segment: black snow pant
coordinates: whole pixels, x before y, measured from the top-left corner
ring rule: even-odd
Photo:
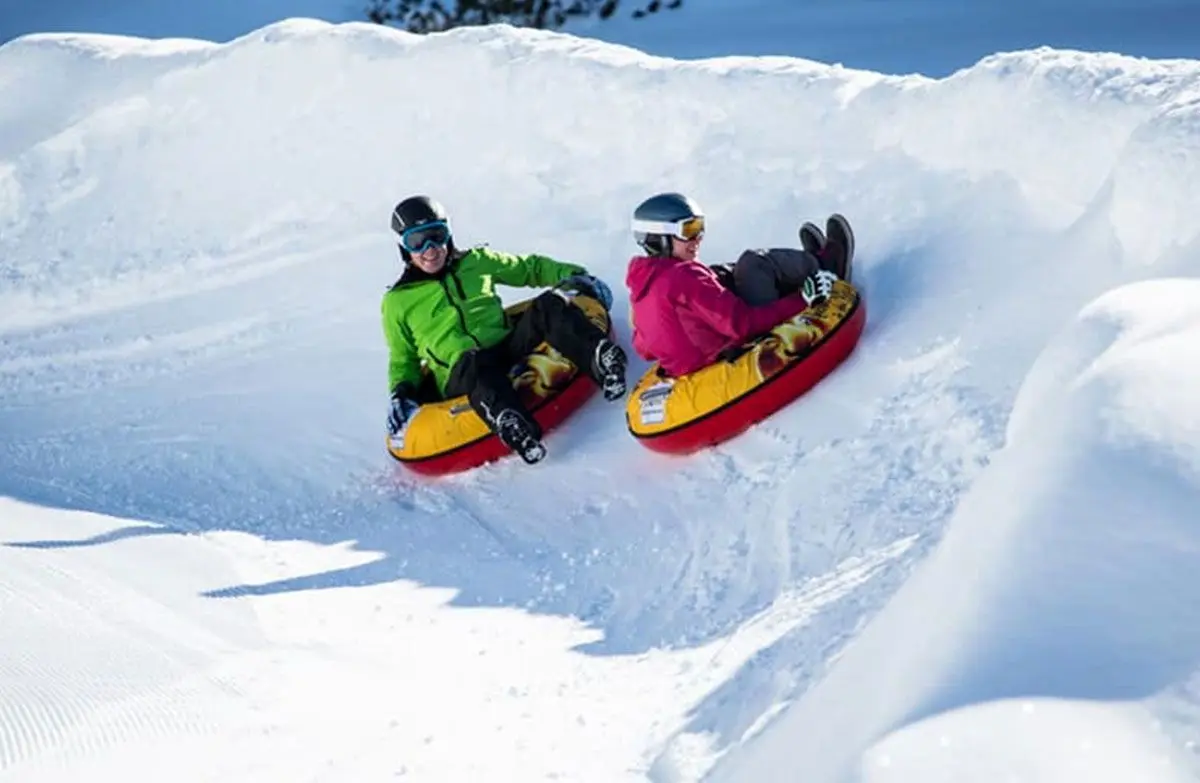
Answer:
[[[445,389],[446,398],[466,394],[472,408],[494,432],[497,416],[506,409],[516,410],[530,424],[539,439],[542,433],[537,423],[525,408],[509,377],[510,369],[545,340],[583,372],[595,379],[594,358],[599,343],[608,336],[581,311],[552,291],[538,295],[517,319],[508,335],[497,344],[486,348],[472,349],[463,354],[451,369]]]
[[[819,271],[818,259],[806,251],[789,248],[748,249],[742,253],[733,267],[734,292],[750,305],[760,306],[800,290],[805,280]]]

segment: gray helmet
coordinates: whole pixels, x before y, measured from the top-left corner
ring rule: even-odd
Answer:
[[[670,251],[669,235],[683,236],[684,224],[691,222],[687,230],[702,232],[704,213],[698,203],[686,195],[676,192],[668,192],[655,195],[642,202],[634,211],[632,221],[632,230],[636,242],[652,256],[668,255]]]

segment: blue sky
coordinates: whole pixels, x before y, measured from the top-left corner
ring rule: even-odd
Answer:
[[[1200,58],[1200,0],[685,0],[685,8],[642,20],[620,19],[573,25],[569,30],[664,55],[679,57],[783,54],[893,73],[922,72],[936,77],[970,65],[989,53],[1040,46],[1121,52],[1138,56]],[[27,32],[56,31],[119,33],[152,37],[193,37],[224,41],[281,18],[303,15],[335,22],[363,19],[366,0],[209,0],[202,2],[147,0],[0,0],[0,42]]]

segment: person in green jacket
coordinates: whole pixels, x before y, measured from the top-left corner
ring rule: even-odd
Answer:
[[[443,399],[466,394],[472,408],[498,437],[529,464],[545,457],[541,427],[523,405],[509,377],[509,369],[545,340],[576,366],[587,372],[611,402],[626,394],[626,353],[568,300],[570,291],[591,295],[610,309],[613,300],[609,287],[582,267],[535,254],[515,255],[477,247],[466,250],[456,249],[446,209],[433,198],[419,194],[400,201],[390,219],[406,269],[381,300],[382,325],[389,352],[388,380],[391,396],[388,429],[394,446],[402,446],[404,429],[419,406],[417,395],[423,364],[430,372]],[[495,287],[500,284],[518,287],[549,287],[511,324]]]

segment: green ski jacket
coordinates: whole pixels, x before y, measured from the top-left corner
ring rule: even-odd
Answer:
[[[411,265],[383,297],[381,307],[383,329],[389,352],[388,384],[391,392],[403,383],[413,392],[420,386],[422,362],[426,364],[433,374],[439,393],[443,394],[450,370],[462,354],[472,348],[489,347],[501,341],[510,330],[503,303],[495,290],[497,283],[517,287],[550,287],[573,275],[587,273],[584,267],[533,254],[514,255],[483,248],[473,248],[450,257],[442,271],[432,276]]]

